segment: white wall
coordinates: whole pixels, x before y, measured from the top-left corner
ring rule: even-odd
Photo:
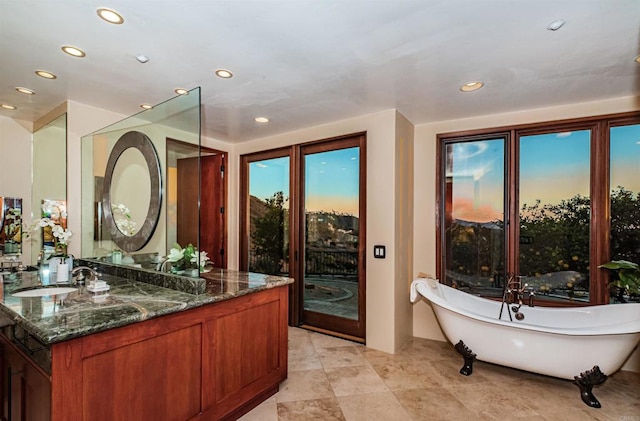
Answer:
[[[414,125],[400,113],[396,113],[396,126],[395,177],[395,242],[396,246],[394,306],[395,340],[396,346],[401,345],[412,335],[413,327],[413,315],[412,306],[408,303],[407,296],[413,276],[413,215],[414,181]]]
[[[414,229],[414,277],[419,271],[435,275],[435,244],[436,234],[435,230],[436,212],[435,206],[436,190],[436,134],[451,132],[566,119],[634,111],[640,109],[640,101],[638,97],[626,97],[609,100],[576,104],[477,117],[426,124],[416,126],[415,135],[415,153],[414,160],[415,166]],[[414,305],[413,320],[413,336],[440,340],[446,340],[429,305],[421,301]],[[636,350],[623,369],[627,370],[640,371],[640,351]]]

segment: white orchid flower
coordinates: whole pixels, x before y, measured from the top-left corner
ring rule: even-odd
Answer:
[[[173,262],[174,263],[180,261],[184,256],[184,249],[179,250],[175,248],[171,248],[169,254],[167,258],[169,262]]]
[[[207,261],[210,260],[207,254],[209,254],[205,251],[201,251],[199,254],[199,258],[200,263],[199,263],[201,267],[204,267]]]

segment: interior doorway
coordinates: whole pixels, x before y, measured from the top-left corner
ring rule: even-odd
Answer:
[[[183,247],[191,243],[201,251],[206,251],[214,267],[227,268],[226,245],[227,240],[226,225],[226,196],[227,188],[225,176],[225,168],[226,152],[184,143],[173,139],[167,139],[167,184],[167,226],[176,226],[175,234],[167,236],[167,250],[177,243]]]

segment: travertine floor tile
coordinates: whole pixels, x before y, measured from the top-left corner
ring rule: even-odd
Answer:
[[[280,385],[280,390],[276,395],[277,402],[287,402],[301,400],[307,400],[327,398],[333,398],[334,394],[326,374],[323,370],[308,370],[304,371],[293,371],[288,374],[288,378]]]
[[[422,388],[424,389],[402,390],[393,392],[398,400],[408,412],[412,420],[417,421],[447,421],[472,420],[476,421],[490,420],[491,418],[485,415],[479,415],[463,405],[456,397],[446,390],[438,388]]]
[[[309,336],[312,342],[316,349],[325,348],[345,346],[364,346],[354,342],[343,339],[330,336],[315,332],[309,332]]]
[[[335,395],[339,397],[343,396],[381,392],[388,392],[389,390],[382,380],[371,366],[367,365],[361,366],[353,366],[325,369]]]
[[[290,350],[288,354],[288,367],[289,371],[300,371],[307,370],[322,369],[322,365],[316,351],[312,348],[313,349],[294,350]]]
[[[388,420],[399,421],[412,421],[405,409],[391,392],[382,392],[362,395],[350,396],[345,396],[338,399],[346,421],[372,421],[377,420],[384,421]]]
[[[640,421],[640,373],[628,372],[616,372],[602,386],[594,388],[594,393],[603,405],[601,409],[588,408],[580,399],[579,390],[571,381],[549,377],[478,361],[474,365],[474,372],[470,377],[458,374],[464,360],[448,343],[412,337],[396,354],[388,354],[348,341],[296,328],[289,328],[289,378],[280,385],[280,392],[243,417],[242,421],[366,420],[370,421],[435,420],[480,421],[513,419],[519,421]]]
[[[335,398],[329,399],[310,400],[278,403],[278,419],[281,421],[310,421],[314,420],[331,421],[346,421],[337,400]]]
[[[340,347],[321,348],[317,350],[317,354],[324,369],[358,365],[365,365],[366,361],[356,346],[342,346]]]
[[[466,407],[474,413],[479,414],[498,419],[507,419],[514,416],[523,417],[528,417],[540,415],[534,410],[527,405],[531,402],[525,398],[514,399],[512,390],[496,386],[488,382],[471,385],[460,385],[445,388]]]
[[[434,382],[434,375],[430,369],[411,360],[406,360],[402,361],[390,361],[385,364],[373,364],[374,369],[390,390],[420,389],[426,387]]]
[[[263,402],[258,406],[248,413],[239,419],[239,421],[278,421],[277,403],[276,402],[275,397],[272,397]]]
[[[405,352],[400,352],[393,354],[391,354],[376,350],[366,347],[360,347],[359,350],[361,354],[369,364],[374,365],[381,365],[386,364],[390,362],[403,361],[415,361]]]

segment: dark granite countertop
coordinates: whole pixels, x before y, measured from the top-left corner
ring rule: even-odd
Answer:
[[[37,284],[49,285],[48,277],[38,272],[24,272],[7,277],[3,286],[0,310],[15,322],[17,326],[23,329],[44,345],[48,345],[165,315],[183,311],[216,302],[292,283],[294,279],[290,278],[227,270],[216,269],[203,275],[200,281],[207,286],[197,295],[141,281],[146,276],[136,276],[137,280],[113,275],[103,274],[101,278],[111,286],[107,296],[95,295],[83,287],[65,296],[49,296],[29,298],[20,298],[12,296],[16,291]]]

